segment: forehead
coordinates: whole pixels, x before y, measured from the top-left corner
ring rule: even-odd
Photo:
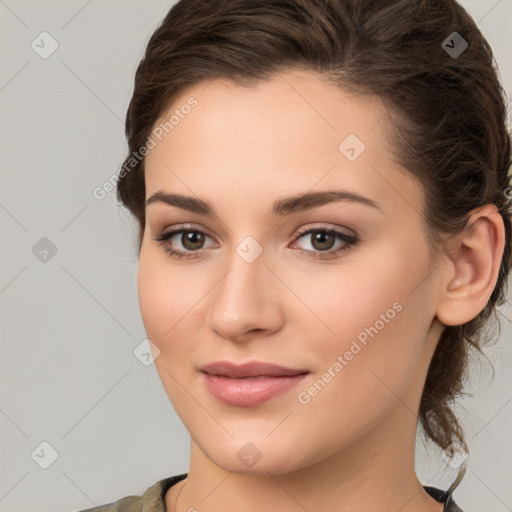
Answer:
[[[275,196],[310,190],[343,187],[374,198],[388,197],[394,204],[409,203],[408,208],[421,205],[423,191],[411,174],[396,163],[386,137],[391,132],[386,109],[378,98],[351,94],[310,71],[279,73],[273,79],[257,83],[250,87],[242,87],[226,80],[216,80],[197,84],[183,92],[154,125],[161,126],[174,115],[174,123],[161,133],[161,139],[146,158],[146,197],[161,188],[172,189],[190,195],[190,189],[202,197],[209,197],[227,187],[243,195],[244,191],[253,197],[260,192],[262,202],[268,196],[270,183]],[[196,102],[195,108],[185,108],[192,100]]]
[[[362,138],[367,134],[373,131],[386,116],[387,110],[380,98],[368,95],[356,95],[330,82],[322,75],[315,72],[303,70],[275,73],[272,79],[262,80],[243,86],[227,79],[217,79],[198,83],[184,90],[155,123],[155,127],[164,124],[174,114],[183,109],[190,112],[180,116],[179,124],[187,117],[194,119],[186,124],[194,123],[194,128],[210,128],[214,122],[216,129],[212,131],[212,135],[224,133],[230,126],[234,130],[240,127],[245,129],[237,134],[239,138],[246,134],[262,134],[266,132],[278,135],[272,130],[280,125],[286,124],[288,130],[280,136],[298,136],[304,133],[331,130],[341,136],[345,131],[350,130]],[[189,109],[187,104],[192,98],[198,102],[194,109]],[[178,124],[171,129],[176,135]],[[289,124],[293,120],[299,124]]]

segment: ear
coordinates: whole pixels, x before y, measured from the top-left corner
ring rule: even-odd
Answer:
[[[456,235],[454,244],[451,248],[452,259],[448,267],[436,315],[441,324],[454,326],[463,324],[475,318],[485,307],[493,291],[497,281],[505,244],[505,230],[503,220],[496,207],[491,203],[472,211],[469,219],[463,231]]]

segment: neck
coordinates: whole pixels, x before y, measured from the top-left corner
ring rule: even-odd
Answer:
[[[189,472],[184,487],[174,486],[166,497],[167,511],[172,512],[182,512],[193,510],[208,512],[223,512],[233,510],[279,512],[315,511],[356,512],[375,510],[382,512],[442,512],[443,506],[428,495],[423,489],[415,474],[414,459],[416,419],[410,410],[398,401],[394,413],[388,417],[385,424],[381,424],[372,431],[336,451],[328,458],[314,465],[281,474],[277,471],[265,471],[249,474],[236,473],[224,470],[209,459],[195,442],[191,441],[191,455]],[[179,491],[180,495],[175,508],[174,504]]]

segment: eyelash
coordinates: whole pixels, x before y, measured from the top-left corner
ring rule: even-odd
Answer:
[[[322,251],[312,251],[303,249],[299,249],[300,252],[305,253],[309,257],[313,259],[331,259],[335,258],[337,253],[348,250],[358,242],[358,237],[334,229],[322,226],[311,228],[305,228],[299,231],[298,235],[294,242],[306,235],[317,232],[326,233],[334,235],[336,239],[345,242],[346,246],[334,250]],[[186,232],[195,233],[199,233],[211,238],[204,230],[190,226],[181,226],[180,228],[167,232],[161,232],[158,236],[153,238],[154,241],[159,242],[170,256],[175,259],[193,259],[201,256],[200,250],[193,252],[188,251],[189,254],[174,249],[165,243],[176,234]]]

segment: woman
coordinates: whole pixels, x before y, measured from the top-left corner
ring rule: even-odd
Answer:
[[[511,261],[510,184],[511,142],[505,126],[506,108],[489,45],[465,10],[453,0],[394,0],[390,2],[346,0],[180,0],[171,10],[152,36],[136,74],[134,91],[127,115],[126,130],[130,152],[119,175],[118,197],[136,218],[140,227],[138,289],[141,313],[159,376],[175,409],[191,436],[190,471],[157,482],[141,496],[130,496],[90,511],[335,511],[424,512],[461,511],[451,496],[465,469],[447,491],[420,484],[414,470],[416,426],[452,460],[463,461],[468,448],[451,405],[461,392],[469,355],[484,342],[483,329],[502,302]]]

